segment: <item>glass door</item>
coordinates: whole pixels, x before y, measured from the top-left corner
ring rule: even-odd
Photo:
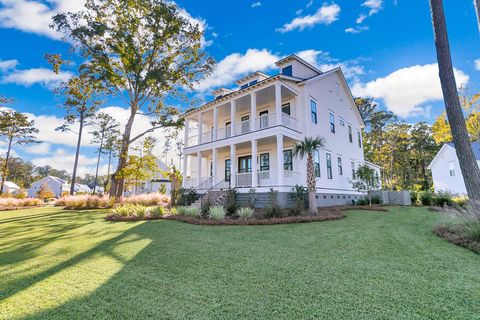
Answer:
[[[268,114],[268,110],[266,110],[259,113],[260,123],[260,129],[263,129],[268,128],[269,124]]]
[[[251,156],[244,156],[238,158],[238,172],[241,173],[247,173],[252,172],[252,160]]]

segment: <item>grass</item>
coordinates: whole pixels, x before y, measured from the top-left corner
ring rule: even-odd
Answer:
[[[432,227],[439,219],[437,214],[422,208],[393,208],[390,212],[350,211],[344,220],[291,225],[207,227],[165,220],[142,222],[111,223],[103,219],[107,211],[64,211],[57,208],[43,208],[0,213],[0,319],[213,319],[282,319],[305,318],[340,319],[480,319],[480,255],[447,242],[432,233]]]

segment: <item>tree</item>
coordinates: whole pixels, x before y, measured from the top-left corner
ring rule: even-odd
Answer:
[[[445,18],[444,13],[442,0],[430,0],[430,4],[432,19],[439,71],[439,75],[448,119],[451,128],[453,140],[462,173],[469,198],[474,201],[480,201],[480,170],[473,153],[468,134],[464,117],[458,96],[457,88],[451,58]]]
[[[426,122],[421,122],[412,126],[410,132],[410,155],[413,163],[410,167],[414,169],[415,185],[421,185],[421,190],[429,190],[432,185],[432,179],[430,174],[428,174],[427,168],[439,149],[433,138],[431,127]]]
[[[202,50],[202,38],[203,32],[198,24],[193,22],[172,2],[161,0],[137,0],[133,1],[113,0],[107,1],[87,0],[84,11],[76,13],[61,13],[54,16],[52,27],[66,35],[67,39],[75,45],[74,50],[80,54],[85,62],[82,67],[92,76],[102,82],[104,87],[123,99],[130,109],[130,114],[123,132],[116,173],[113,177],[110,195],[121,198],[124,182],[121,173],[127,165],[129,146],[146,134],[161,128],[180,128],[184,123],[178,119],[179,108],[167,105],[174,98],[188,100],[184,89],[194,89],[194,84],[211,72],[214,64],[212,59],[208,58]],[[131,135],[135,118],[140,112],[151,117],[151,127],[133,137]]]
[[[365,123],[366,127],[368,127],[369,126],[373,115],[376,111],[377,105],[371,98],[366,98],[358,97],[354,99],[361,116]]]
[[[21,113],[10,109],[0,110],[0,138],[7,143],[7,149],[6,154],[2,168],[0,187],[0,194],[2,194],[4,185],[8,174],[8,167],[12,148],[16,145],[21,145],[39,142],[35,139],[35,135],[39,132],[35,127],[35,123],[34,120],[29,120],[27,115]]]
[[[56,129],[63,132],[70,131],[77,134],[77,143],[70,188],[70,195],[73,195],[75,191],[76,176],[80,152],[80,149],[84,127],[91,124],[101,102],[100,95],[102,90],[100,87],[98,82],[92,79],[87,74],[83,73],[80,76],[72,78],[59,89],[59,91],[65,98],[63,105],[66,110],[66,114],[64,117],[64,124]],[[78,121],[78,132],[73,131],[71,127]]]
[[[95,176],[93,187],[93,193],[95,194],[98,182],[98,175],[99,167],[101,156],[104,151],[104,145],[111,140],[116,138],[121,132],[117,129],[120,125],[114,118],[109,115],[102,112],[96,115],[95,121],[98,129],[92,132],[93,138],[91,143],[95,143],[99,144],[97,151],[98,154],[97,159],[96,167]]]
[[[359,166],[355,172],[354,178],[350,180],[353,188],[359,192],[366,192],[369,200],[369,204],[371,207],[371,191],[378,189],[380,185],[379,183],[379,179],[375,171],[375,170],[364,164],[364,165]]]
[[[55,196],[55,195],[52,191],[47,183],[46,182],[41,185],[39,190],[36,195],[36,197],[45,201],[47,199],[54,198]]]
[[[178,171],[174,165],[172,165],[171,170],[161,172],[166,179],[167,177],[171,184],[171,191],[170,189],[171,197],[171,205],[172,207],[176,206],[180,199],[180,190],[182,186],[183,176],[182,178],[182,174],[179,169]]]
[[[305,137],[304,141],[298,142],[294,145],[293,154],[294,156],[298,156],[301,158],[307,157],[307,183],[309,198],[309,214],[316,214],[318,213],[316,201],[316,180],[314,164],[314,153],[325,146],[325,139],[318,137],[314,138],[310,137]]]
[[[452,137],[450,126],[446,118],[446,113],[444,112],[438,117],[432,126],[432,130],[433,136],[434,139],[437,144],[442,144],[451,142],[453,138]]]

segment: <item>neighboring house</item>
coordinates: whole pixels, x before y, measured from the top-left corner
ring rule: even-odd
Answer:
[[[11,194],[15,194],[21,190],[21,188],[13,182],[9,181],[5,181],[1,192]]]
[[[183,169],[184,187],[196,189],[199,193],[231,187],[237,188],[239,199],[247,197],[252,187],[260,197],[265,197],[271,187],[278,191],[281,206],[287,206],[288,193],[296,185],[306,185],[306,158],[293,157],[292,150],[295,143],[301,141],[306,137],[324,137],[327,145],[314,155],[315,167],[317,178],[317,197],[319,206],[343,204],[351,204],[352,200],[363,196],[351,188],[350,180],[355,169],[364,162],[363,144],[361,131],[364,123],[340,68],[322,72],[296,55],[291,55],[277,62],[280,74],[269,76],[260,72],[250,74],[237,81],[238,90],[220,89],[214,91],[215,99],[182,115],[185,120],[185,140]],[[380,167],[372,165],[379,175]]]
[[[427,169],[431,170],[435,192],[443,191],[461,195],[466,195],[467,193],[464,181],[455,149],[453,143],[449,143],[443,145],[429,165]],[[476,141],[471,143],[474,155],[479,165],[480,165],[480,142]]]
[[[75,183],[74,190],[75,193],[91,193],[94,191],[87,185],[83,184]]]
[[[53,176],[48,176],[37,181],[33,182],[28,190],[29,197],[35,197],[43,184],[48,185],[49,189],[54,193],[56,197],[61,197],[62,193],[70,191],[70,186],[67,181]]]
[[[162,161],[156,157],[155,161],[160,171],[154,173],[154,174],[151,180],[141,182],[137,188],[136,194],[147,193],[159,192],[162,185],[165,185],[166,194],[170,194],[171,187],[171,183],[168,179],[164,177],[163,172],[170,170],[166,164]]]

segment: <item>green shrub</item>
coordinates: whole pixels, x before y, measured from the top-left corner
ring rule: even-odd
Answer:
[[[423,191],[420,196],[420,200],[423,206],[428,206],[432,205],[433,200],[433,196],[431,192],[429,191]]]
[[[248,207],[242,207],[237,210],[237,215],[238,215],[240,219],[246,220],[250,219],[253,215],[254,211],[252,208]]]
[[[227,195],[225,201],[225,209],[227,213],[227,215],[233,215],[235,214],[238,207],[236,202],[237,192],[235,189],[229,188],[227,191]]]
[[[418,193],[415,191],[410,191],[411,204],[414,205],[416,205],[418,200]]]
[[[179,199],[178,204],[182,206],[189,206],[196,201],[199,197],[198,193],[193,189],[180,188],[179,193]]]
[[[142,205],[132,205],[133,209],[132,215],[133,215],[142,219],[145,218],[145,217],[148,212],[148,208]]]
[[[378,196],[375,196],[371,197],[371,203],[374,204],[382,204],[382,201],[380,197]]]
[[[190,207],[182,206],[181,207],[177,207],[177,209],[178,215],[190,217],[200,217],[201,213],[200,209],[194,207]]]
[[[362,198],[356,201],[357,206],[358,205],[369,205],[369,202],[367,198]]]
[[[248,205],[248,207],[253,208],[255,208],[256,200],[256,190],[252,188],[252,189],[249,190]],[[237,212],[238,214],[238,209]]]
[[[290,214],[290,215],[297,216],[303,213],[306,208],[308,208],[308,192],[306,188],[302,186],[297,185],[292,188],[292,189],[288,196],[295,206],[289,210]]]
[[[159,207],[151,208],[149,211],[150,216],[154,218],[158,218],[164,215],[165,213],[165,208],[161,206],[157,206]]]
[[[220,220],[224,219],[226,214],[225,209],[221,206],[214,206],[210,208],[208,214],[209,214],[209,218],[216,220]]]
[[[480,242],[480,219],[469,219],[462,223],[460,230],[460,233],[467,237],[468,238],[475,241]]]
[[[274,218],[279,217],[282,215],[282,211],[278,203],[278,191],[273,189],[274,188],[270,188],[270,190],[268,194],[269,202],[269,203],[266,208],[265,213],[265,217],[268,218]]]
[[[132,209],[130,204],[126,204],[128,205],[122,205],[115,208],[110,211],[115,215],[121,216],[124,217],[130,216],[131,214]]]
[[[468,205],[469,201],[468,198],[462,197],[454,197],[456,198],[452,198],[452,199],[454,206],[462,208],[464,208]]]
[[[435,206],[439,206],[443,207],[445,205],[452,206],[453,204],[452,197],[450,193],[441,191],[436,194],[433,195],[433,203]]]

